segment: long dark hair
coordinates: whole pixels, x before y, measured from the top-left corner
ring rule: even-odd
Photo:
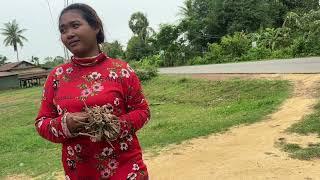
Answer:
[[[89,25],[93,28],[100,29],[96,36],[97,42],[99,44],[103,43],[105,39],[105,38],[102,21],[101,20],[94,9],[88,5],[81,3],[74,3],[76,4],[72,4],[63,9],[61,13],[60,12],[59,21],[60,21],[62,15],[68,11],[71,10],[75,10],[79,11],[83,19],[87,21]]]

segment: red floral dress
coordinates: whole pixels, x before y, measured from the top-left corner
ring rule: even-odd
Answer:
[[[108,57],[103,52],[94,58],[81,59],[81,62],[95,62],[90,66],[85,66],[79,63],[79,59],[73,58],[71,62],[62,65],[52,70],[47,79],[43,92],[43,96],[40,110],[36,119],[35,125],[38,132],[42,137],[52,142],[62,144],[62,161],[67,179],[75,180],[79,179],[94,180],[99,179],[122,180],[143,180],[148,179],[148,174],[146,166],[143,161],[141,148],[137,139],[136,132],[148,122],[150,117],[150,113],[148,105],[141,88],[140,82],[133,69],[126,62]],[[75,136],[70,133],[66,125],[65,113],[82,112],[85,105],[90,106],[97,106],[107,105],[112,106],[114,115],[118,116],[120,121],[126,122],[121,127],[121,135],[116,141],[108,142],[99,142],[95,139],[84,136]]]

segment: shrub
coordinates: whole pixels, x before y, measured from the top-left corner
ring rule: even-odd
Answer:
[[[146,81],[151,79],[157,76],[158,74],[157,68],[153,67],[149,67],[144,69],[136,68],[136,70],[135,71],[137,75],[141,81]]]
[[[292,58],[293,56],[293,51],[292,47],[286,47],[288,48],[284,48],[277,50],[273,51],[271,57],[272,58],[279,59],[288,58]]]
[[[209,63],[223,63],[224,61],[223,55],[223,51],[222,47],[218,44],[216,43],[212,43],[214,44],[209,44],[208,46],[208,50],[204,57],[205,61]]]
[[[208,64],[208,62],[203,58],[199,56],[197,56],[191,59],[188,59],[190,60],[186,63],[189,65],[195,65]]]
[[[163,66],[163,61],[160,56],[161,55],[152,55],[154,56],[149,56],[144,58],[141,60],[140,61],[140,65],[143,67],[147,67],[151,66],[158,67]]]
[[[147,57],[139,61],[131,61],[130,64],[133,68],[135,71],[135,72],[141,81],[146,81],[152,79],[152,78],[157,76],[158,72],[157,68],[160,66],[161,62],[160,58],[158,55],[154,55],[154,56]]]
[[[220,44],[224,52],[223,54],[228,55],[231,57],[240,57],[244,54],[249,50],[251,46],[251,42],[244,32],[237,32],[232,36],[228,35],[223,37]],[[230,59],[229,57],[228,59]]]
[[[243,55],[240,59],[240,61],[251,61],[255,60],[266,59],[270,57],[271,55],[271,50],[263,47],[259,47],[255,48],[252,48],[247,51],[246,54]]]

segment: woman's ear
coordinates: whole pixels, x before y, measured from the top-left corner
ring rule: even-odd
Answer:
[[[94,30],[96,34],[96,35],[100,32],[100,28],[95,28]]]

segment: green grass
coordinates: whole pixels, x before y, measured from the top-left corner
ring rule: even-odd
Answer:
[[[318,134],[319,137],[320,135],[320,101],[314,108],[314,113],[310,115],[305,117],[301,122],[297,123],[292,126],[287,130],[288,132],[297,133],[305,135],[307,135],[310,133],[314,133]],[[303,148],[296,144],[288,144],[282,143],[281,146],[286,152],[289,152],[291,157],[304,160],[309,160],[313,158],[320,158],[320,143],[318,144],[313,144],[306,148]]]
[[[53,171],[61,170],[60,163],[60,146],[44,141],[36,132],[34,126],[34,119],[37,113],[37,110],[40,105],[40,100],[42,88],[34,88],[30,89],[10,90],[0,91],[0,120],[1,126],[0,137],[0,177],[9,174],[27,174],[32,176],[47,172],[51,167]]]
[[[286,81],[250,80],[210,81],[205,81],[160,76],[143,84],[145,93],[151,105],[152,118],[148,125],[139,132],[140,141],[144,149],[148,151],[152,151],[173,143],[179,143],[188,139],[224,131],[233,126],[241,124],[252,123],[262,119],[276,109],[283,100],[287,98],[290,93],[291,85]],[[50,143],[41,138],[36,132],[34,128],[34,119],[37,113],[40,101],[41,93],[41,88],[34,88],[30,89],[0,91],[0,121],[1,125],[0,138],[0,177],[12,174],[25,174],[33,176],[55,171],[62,171],[60,160],[60,145]]]
[[[179,143],[184,140],[227,130],[230,127],[236,125],[255,122],[261,119],[266,115],[272,112],[288,95],[288,82],[284,81],[252,80],[213,81],[203,81],[187,79],[170,79],[166,77],[158,77],[155,81],[151,81],[145,84],[145,89],[146,95],[149,99],[151,104],[163,104],[156,106],[152,106],[152,120],[150,124],[140,132],[140,139],[143,147],[164,146],[173,143]]]
[[[291,157],[302,160],[310,160],[314,158],[319,158],[320,156],[320,144],[315,144],[308,146],[310,147],[304,148],[300,147],[298,144],[285,143],[281,143],[279,144],[282,149],[287,152],[290,153],[290,157]]]

